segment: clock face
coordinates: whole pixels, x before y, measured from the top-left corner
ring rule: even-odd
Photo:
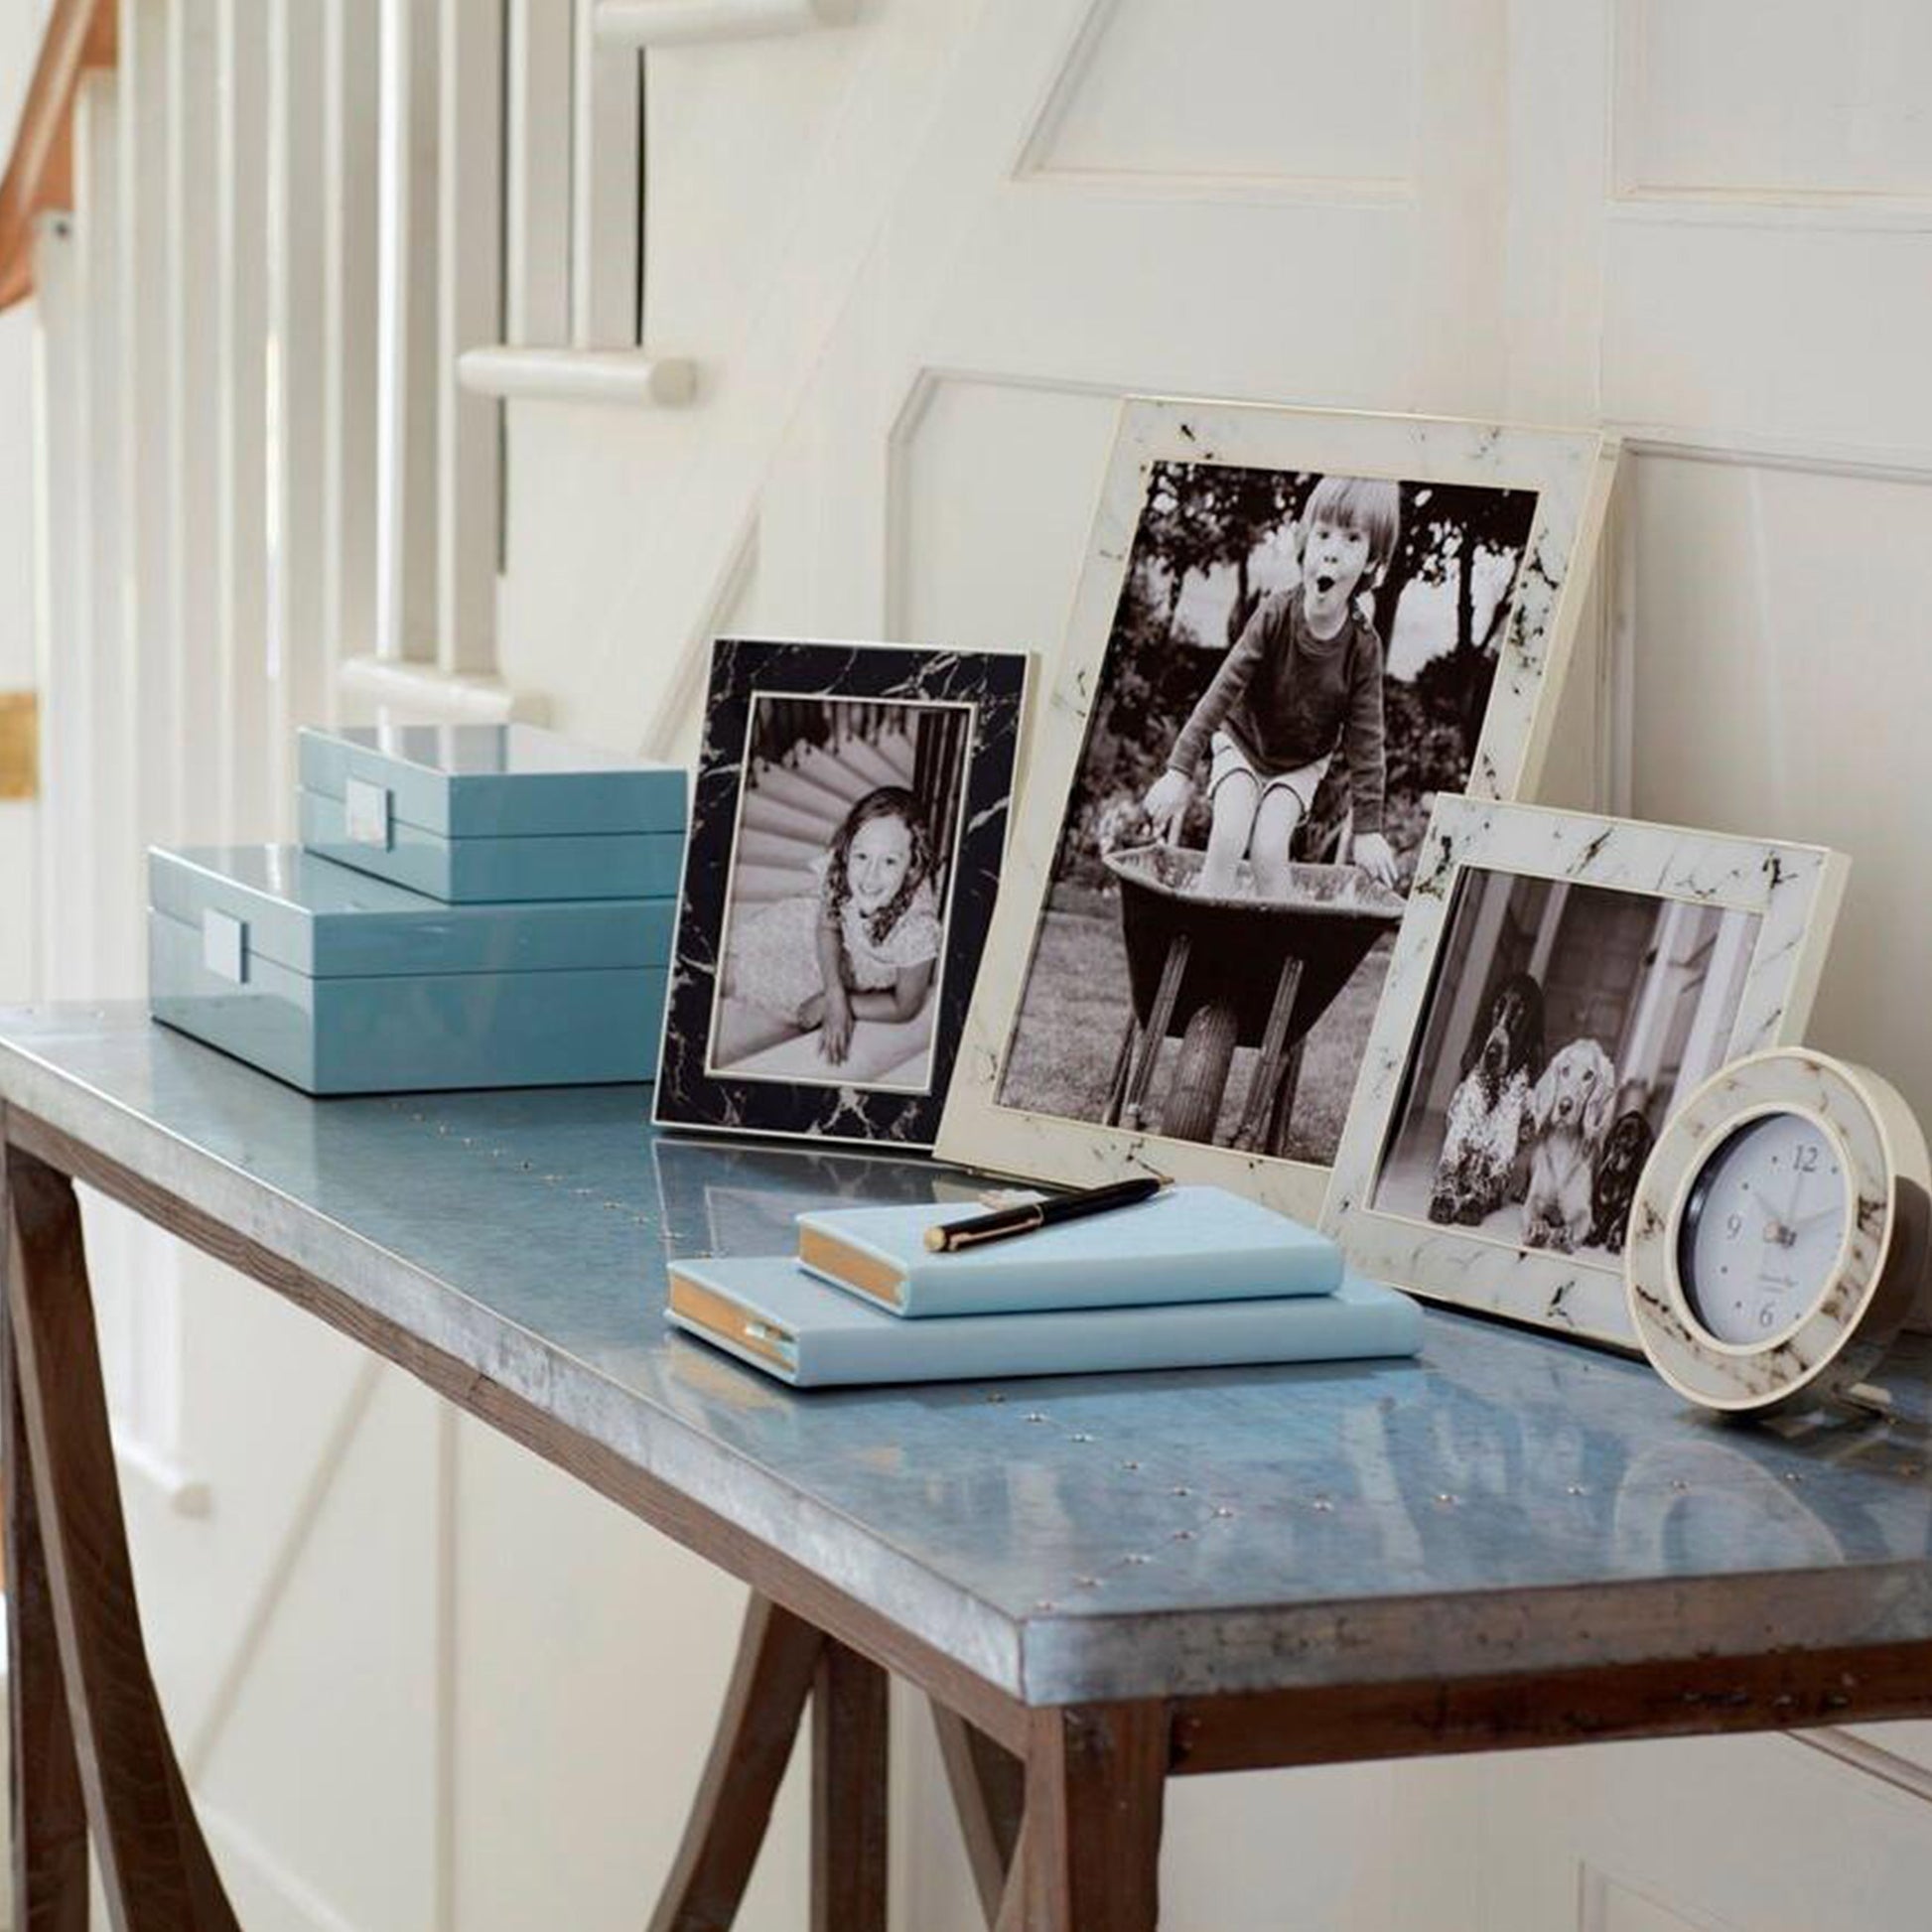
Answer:
[[[1813,1307],[1832,1283],[1846,1232],[1850,1195],[1834,1142],[1815,1122],[1801,1114],[1780,1111],[1749,1121],[1718,1146],[1694,1183],[1681,1225],[1678,1272],[1693,1315],[1720,1342],[1748,1346],[1782,1335]]]

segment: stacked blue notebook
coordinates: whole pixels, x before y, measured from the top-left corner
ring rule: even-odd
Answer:
[[[681,1260],[671,1263],[669,1315],[675,1323],[797,1387],[1414,1355],[1421,1345],[1421,1312],[1408,1297],[1349,1273],[1333,1241],[1265,1207],[1216,1187],[1176,1186],[1134,1206],[952,1253],[932,1254],[924,1244],[929,1228],[983,1212],[977,1203],[837,1209],[800,1215],[798,1253],[790,1256]]]

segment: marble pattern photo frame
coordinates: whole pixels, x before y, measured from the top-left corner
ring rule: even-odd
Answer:
[[[658,1125],[925,1149],[932,1145],[1000,881],[1029,666],[1026,652],[966,652],[887,644],[721,638],[714,645],[654,1105]]]
[[[1145,1169],[1236,1186],[1310,1222],[1318,1215],[1401,914],[1401,897],[1340,861],[1359,860],[1402,883],[1416,862],[1429,796],[1448,790],[1511,799],[1536,782],[1615,470],[1613,437],[1424,418],[1141,398],[1125,404],[1026,793],[938,1148],[949,1160],[1043,1179],[1093,1183]],[[1243,735],[1268,739],[1267,756],[1234,759],[1264,797],[1234,871],[1199,848],[1220,840],[1229,744]],[[1271,661],[1284,667],[1265,689],[1263,671],[1216,717],[1225,665]],[[1185,767],[1179,816],[1151,817],[1174,768]],[[1360,532],[1353,557],[1329,558],[1325,528]],[[1288,917],[1256,914],[1260,892],[1293,902]],[[1303,666],[1319,716],[1299,716]]]
[[[1718,1069],[1748,1053],[1801,1040],[1829,945],[1850,863],[1832,851],[1523,806],[1446,797],[1433,815],[1322,1217],[1362,1272],[1436,1300],[1625,1347],[1635,1347],[1621,1264],[1630,1197],[1643,1163],[1676,1106]]]

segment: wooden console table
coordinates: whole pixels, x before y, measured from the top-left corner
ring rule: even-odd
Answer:
[[[926,1198],[960,1180],[922,1163],[654,1139],[637,1089],[315,1102],[120,1008],[0,1015],[0,1080],[13,1236],[7,1274],[7,1544],[17,1923],[32,1932],[84,1925],[88,1835],[128,1927],[227,1927],[235,1922],[186,1793],[146,1663],[112,1458],[72,1181],[94,1186],[285,1296],[749,1584],[755,1592],[716,1741],[653,1927],[726,1926],[747,1879],[801,1714],[813,1708],[813,1926],[871,1932],[885,1926],[887,1671],[930,1698],[988,1918],[1011,1932],[1142,1932],[1154,1926],[1165,1779],[1174,1774],[1633,1736],[1796,1726],[1932,1713],[1932,1513],[1925,1351],[1891,1377],[1901,1415],[1888,1426],[1731,1430],[1691,1415],[1640,1366],[1464,1318],[1432,1315],[1421,1362],[790,1394],[662,1323],[665,1254],[780,1248],[807,1201]]]

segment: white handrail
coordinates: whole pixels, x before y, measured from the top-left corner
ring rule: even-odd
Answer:
[[[540,399],[675,407],[692,401],[697,387],[695,363],[683,358],[656,356],[642,349],[584,349],[505,345],[474,347],[460,357],[459,376],[466,390],[501,398]]]

